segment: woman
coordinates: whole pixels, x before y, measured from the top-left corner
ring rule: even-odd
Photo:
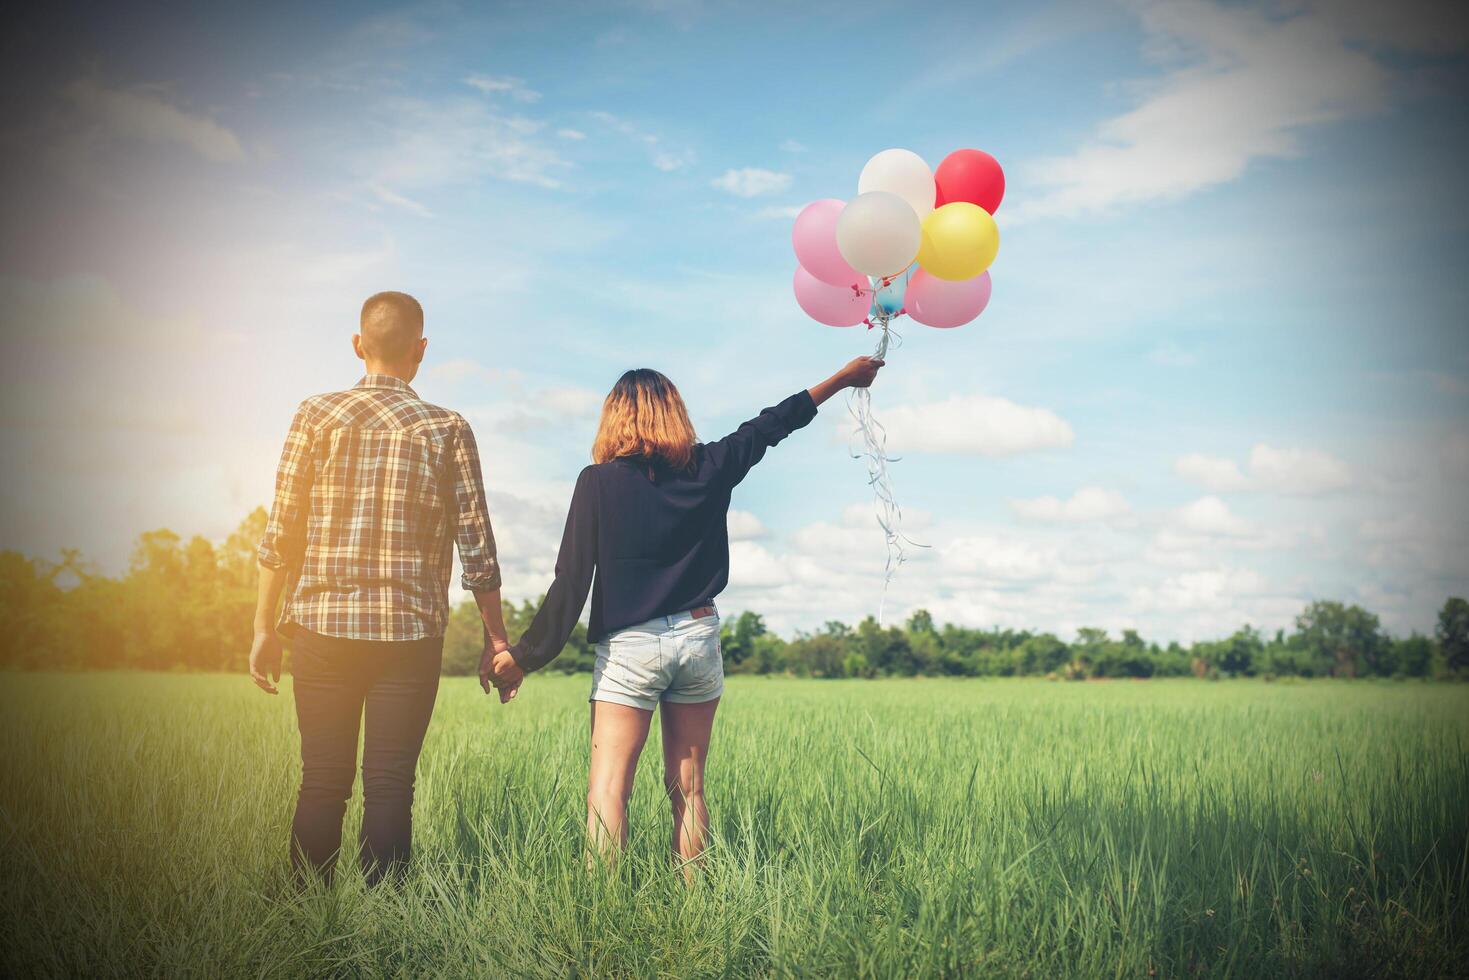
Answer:
[[[591,755],[588,796],[588,832],[593,849],[608,858],[626,846],[626,806],[654,708],[661,704],[665,781],[673,812],[673,851],[686,865],[702,854],[709,824],[702,783],[713,720],[724,687],[719,618],[713,603],[728,581],[727,515],[732,490],[771,447],[812,420],[818,405],[843,388],[869,386],[884,362],[860,356],[829,379],[764,411],[721,441],[699,444],[676,386],[657,371],[642,369],[625,372],[605,400],[592,454],[594,461],[578,477],[551,587],[530,628],[486,680],[501,689],[502,700],[512,697],[524,674],[544,666],[560,653],[592,591],[589,635],[597,651],[591,696]]]

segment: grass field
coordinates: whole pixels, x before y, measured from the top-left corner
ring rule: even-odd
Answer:
[[[630,855],[613,876],[589,876],[582,867],[587,679],[536,676],[508,709],[489,702],[468,679],[446,680],[419,773],[416,871],[403,891],[365,892],[354,870],[332,892],[295,895],[284,874],[286,837],[297,774],[291,697],[261,696],[244,678],[176,675],[8,675],[0,676],[0,864],[4,974],[298,976],[329,974],[665,976],[1437,976],[1469,972],[1469,687],[1410,683],[863,681],[732,680],[716,726],[709,791],[717,837],[706,877],[691,890],[670,870],[656,731],[637,779]],[[349,814],[348,840],[354,839],[360,797]]]

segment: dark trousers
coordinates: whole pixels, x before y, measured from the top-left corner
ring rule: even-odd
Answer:
[[[340,639],[299,629],[291,645],[295,704],[301,740],[302,780],[292,827],[292,863],[299,877],[309,868],[330,880],[341,845],[342,822],[356,775],[359,725],[365,714],[362,762],[364,813],[359,843],[360,861],[370,885],[404,868],[411,851],[411,815],[416,765],[436,698],[442,657],[443,637],[401,642],[386,642]]]

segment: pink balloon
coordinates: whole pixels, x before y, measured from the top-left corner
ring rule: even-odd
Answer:
[[[815,278],[827,284],[845,286],[856,284],[866,285],[867,278],[847,263],[838,250],[835,231],[837,221],[846,203],[835,199],[821,199],[808,204],[795,219],[792,235],[794,250],[799,263]]]
[[[835,286],[821,281],[812,275],[803,267],[798,267],[794,276],[793,286],[797,302],[807,315],[821,323],[836,327],[854,326],[867,318],[871,303],[871,293],[858,293],[850,286]]]
[[[916,322],[938,328],[954,328],[969,322],[981,314],[988,304],[992,291],[992,281],[988,271],[968,280],[954,281],[939,279],[921,268],[914,271],[909,281],[904,302],[906,312]]]

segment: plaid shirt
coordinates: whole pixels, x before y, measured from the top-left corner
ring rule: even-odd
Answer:
[[[351,390],[314,396],[301,403],[290,428],[279,465],[272,511],[258,553],[260,564],[291,572],[280,625],[288,631],[294,624],[324,635],[366,640],[401,641],[444,635],[449,615],[447,591],[452,569],[452,548],[457,541],[466,590],[498,589],[501,581],[475,440],[463,416],[422,401],[406,382],[388,375],[367,375]]]

